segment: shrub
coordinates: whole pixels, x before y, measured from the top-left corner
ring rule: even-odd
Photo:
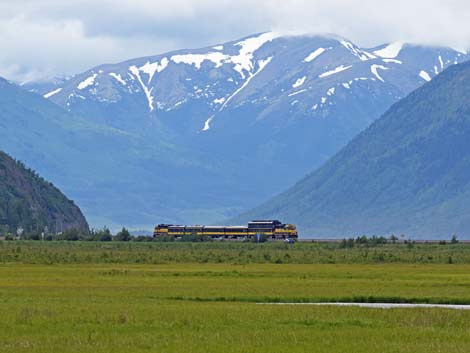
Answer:
[[[72,241],[76,241],[80,240],[81,235],[79,230],[73,228],[65,231],[57,236],[57,239],[60,240]]]
[[[113,240],[118,241],[129,241],[133,238],[132,237],[130,233],[127,229],[123,227],[121,231],[117,233]]]
[[[112,241],[112,235],[109,229],[110,228],[105,227],[101,230],[93,231],[92,234],[93,235],[92,237],[94,241],[101,241],[105,242]]]

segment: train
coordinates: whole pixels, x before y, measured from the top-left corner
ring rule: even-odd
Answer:
[[[268,240],[274,240],[295,241],[299,238],[296,226],[292,224],[285,224],[277,220],[255,220],[250,222],[245,226],[205,226],[201,225],[191,226],[186,226],[166,224],[160,224],[155,227],[153,237],[158,238],[168,237],[179,238],[186,236],[192,236],[208,238],[216,240],[255,240],[259,239]]]

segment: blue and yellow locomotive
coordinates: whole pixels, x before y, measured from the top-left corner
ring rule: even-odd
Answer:
[[[207,237],[220,240],[236,240],[255,239],[260,236],[264,237],[269,240],[297,240],[298,236],[296,226],[292,224],[284,224],[277,220],[256,220],[248,223],[248,226],[186,226],[163,224],[157,225],[154,230],[154,238],[169,237],[179,238],[185,236],[190,236]]]

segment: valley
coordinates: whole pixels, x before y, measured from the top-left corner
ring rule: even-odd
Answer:
[[[0,194],[0,353],[326,353],[470,353],[470,25],[470,3],[463,1],[362,1],[130,0],[41,0],[33,1],[0,1]]]
[[[235,216],[263,202],[286,189],[326,161],[397,101],[451,65],[467,60],[468,55],[449,48],[421,46],[403,43],[386,44],[373,48],[361,48],[340,36],[283,36],[271,31],[200,49],[178,51],[128,60],[122,63],[101,65],[82,73],[49,82],[27,82],[20,87],[43,96],[62,111],[64,124],[81,124],[81,130],[72,133],[46,128],[22,128],[16,133],[25,134],[26,147],[16,140],[4,139],[0,147],[26,163],[56,184],[80,205],[92,226],[99,227],[106,225],[116,229],[124,224],[133,229],[149,229],[159,222],[182,224],[200,223],[213,224]],[[37,157],[37,151],[47,152]]]

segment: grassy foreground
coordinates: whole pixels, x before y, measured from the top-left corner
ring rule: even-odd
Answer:
[[[426,264],[209,264],[196,263],[150,264],[30,264],[8,263],[0,266],[0,352],[205,352],[470,352],[470,338],[468,327],[470,312],[444,309],[370,309],[360,308],[258,305],[258,302],[280,301],[355,300],[377,300],[390,298],[428,302],[470,302],[470,265]]]

